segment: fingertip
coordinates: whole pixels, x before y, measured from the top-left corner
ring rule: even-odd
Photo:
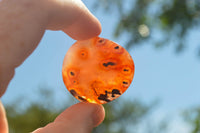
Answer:
[[[96,104],[94,105],[96,109],[95,110],[93,113],[93,123],[94,127],[96,127],[102,123],[105,117],[105,111],[103,106],[101,105]]]
[[[105,111],[103,106],[98,104],[88,103],[81,102],[74,105],[73,105],[60,114],[56,119],[55,122],[59,121],[68,121],[70,118],[70,120],[75,122],[76,123],[88,123],[86,124],[92,127],[95,127],[99,125],[104,119],[105,115]]]
[[[48,20],[46,28],[52,30],[61,30],[71,37],[72,38],[76,40],[84,40],[97,36],[101,33],[101,25],[98,19],[92,14],[81,0],[72,0],[56,1],[52,0],[54,1],[53,4],[49,4],[47,6],[45,3],[45,8],[47,12],[47,16]]]
[[[103,106],[101,105],[89,103],[85,103],[81,102],[70,107],[61,113],[55,120],[55,121],[49,124],[42,128],[40,128],[34,131],[34,133],[47,133],[62,132],[77,133],[86,133],[91,132],[93,128],[99,125],[103,120],[105,116],[105,112]]]
[[[69,19],[73,20],[71,24],[70,24],[64,28],[62,30],[72,38],[76,40],[84,40],[97,36],[101,33],[101,25],[98,19],[92,14],[81,0],[77,0],[76,2],[74,1],[70,4],[74,6],[75,7],[71,10],[73,15],[68,15],[72,17],[69,17]]]
[[[78,20],[71,25],[65,29],[62,30],[72,38],[76,40],[84,40],[97,36],[101,33],[101,25],[99,21],[96,17],[91,14],[90,15],[84,16],[85,15],[80,16]]]

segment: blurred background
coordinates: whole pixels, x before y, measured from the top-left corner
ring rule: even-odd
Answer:
[[[104,105],[106,112],[106,117],[103,123],[98,127],[94,129],[93,133],[200,133],[200,0],[104,0],[85,0],[83,1],[92,13],[98,18],[102,25],[102,32],[100,36],[112,40],[125,47],[131,55],[135,63],[135,76],[131,85],[127,91],[118,99]],[[75,41],[70,38],[61,31],[47,31],[36,50],[33,53],[21,66],[16,69],[16,73],[8,88],[6,94],[2,97],[2,101],[6,107],[10,133],[25,133],[30,132],[39,127],[44,126],[55,119],[58,114],[68,107],[78,102],[67,90],[63,84],[61,70],[64,57],[68,49]]]

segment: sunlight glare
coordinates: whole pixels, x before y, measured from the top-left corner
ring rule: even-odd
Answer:
[[[149,29],[147,25],[143,24],[141,24],[140,26],[139,24],[138,30],[139,34],[143,37],[148,37],[150,32],[149,33]]]

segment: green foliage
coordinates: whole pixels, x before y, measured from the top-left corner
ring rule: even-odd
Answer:
[[[188,110],[184,112],[184,116],[185,120],[189,123],[192,128],[192,129],[191,133],[200,133],[200,106],[195,108],[189,109]]]
[[[42,127],[51,122],[62,112],[65,107],[64,106],[60,107],[55,106],[55,105],[52,101],[54,100],[52,92],[43,89],[39,95],[44,96],[37,102],[31,102],[27,99],[22,99],[15,101],[11,104],[5,106],[7,112],[7,116],[9,124],[10,133],[25,133],[30,132],[40,127]],[[149,128],[143,129],[148,124],[144,124],[148,117],[154,109],[156,104],[154,103],[147,105],[141,102],[137,101],[131,101],[120,99],[115,100],[110,103],[104,105],[106,113],[106,116],[104,121],[101,125],[94,129],[93,133],[132,133],[137,132],[142,129],[145,133],[147,132],[151,133]],[[160,125],[154,125],[154,131],[158,129],[162,129],[162,132],[166,131],[166,129],[163,125],[162,121]],[[25,103],[21,101],[25,101],[29,103],[28,107],[21,106]],[[71,104],[71,100],[65,102],[65,106]],[[162,133],[160,132],[153,132],[156,133]],[[151,119],[149,122],[151,123]]]
[[[186,45],[186,41],[190,31],[194,28],[200,27],[200,0],[169,0],[165,1],[155,0],[100,0],[100,5],[107,9],[113,9],[109,11],[115,12],[113,11],[119,12],[119,20],[115,30],[114,36],[119,37],[125,33],[128,39],[127,44],[127,48],[128,47],[144,44],[151,44],[157,47],[161,47],[167,45],[171,42],[174,46],[177,53],[178,52],[183,51]],[[141,29],[140,26],[146,26],[146,28]],[[127,3],[129,3],[127,7]]]
[[[10,133],[27,133],[32,131],[36,129],[37,128],[42,127],[49,123],[53,121],[57,115],[61,112],[61,109],[57,109],[53,103],[52,101],[54,101],[53,96],[53,92],[46,90],[48,89],[41,88],[39,93],[38,94],[41,98],[39,99],[43,102],[31,102],[30,99],[26,99],[23,97],[20,98],[12,103],[13,104],[6,105],[7,118],[8,118],[9,125],[9,129]],[[29,103],[29,105],[25,107],[23,101],[25,101]]]
[[[53,121],[53,119],[60,113],[56,111],[52,111],[48,109],[43,108],[43,107],[38,104],[32,104],[27,108],[24,110],[16,110],[15,111],[17,103],[13,106],[6,106],[8,122],[9,122],[9,127],[10,133],[26,133],[30,132],[39,127],[42,127],[49,123]]]
[[[141,103],[137,101],[120,101],[116,100],[112,102],[104,105],[106,113],[106,116],[104,122],[98,127],[94,130],[94,133],[128,133],[132,130],[147,116],[151,109],[151,106],[148,106]],[[131,125],[131,129],[130,128]]]

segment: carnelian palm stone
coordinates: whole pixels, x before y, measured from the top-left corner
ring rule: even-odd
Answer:
[[[102,104],[109,102],[117,98],[127,90],[132,81],[134,74],[134,63],[131,57],[127,51],[121,46],[107,39],[102,38],[98,37],[94,37],[94,38],[87,40],[82,41],[78,41],[71,46],[66,55],[64,59],[63,66],[62,70],[63,80],[67,88],[71,94],[79,100],[85,102],[95,103]]]

